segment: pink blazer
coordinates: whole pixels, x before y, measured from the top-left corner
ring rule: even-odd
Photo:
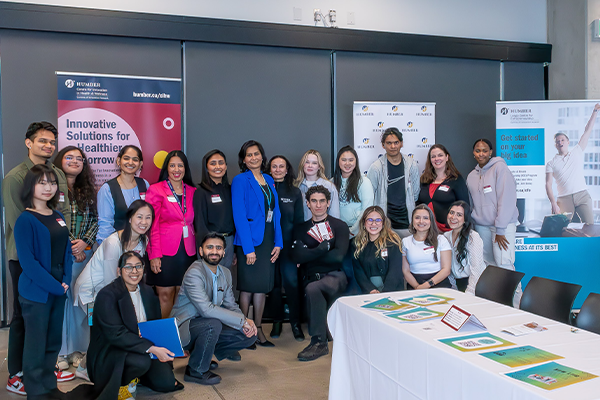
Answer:
[[[166,181],[162,181],[150,186],[146,193],[146,201],[151,204],[155,212],[155,218],[151,230],[147,251],[150,259],[165,256],[172,256],[176,254],[183,236],[183,213],[177,201],[168,201],[174,197]],[[188,226],[188,237],[183,239],[187,255],[192,256],[196,255],[194,225],[194,216],[193,199],[196,188],[188,185],[184,183],[187,208],[185,216],[186,225]]]

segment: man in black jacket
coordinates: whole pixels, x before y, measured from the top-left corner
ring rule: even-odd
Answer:
[[[346,223],[327,214],[331,196],[329,190],[323,186],[319,185],[309,188],[305,195],[308,207],[312,215],[311,219],[295,227],[292,257],[295,262],[301,264],[301,268],[307,301],[307,310],[309,317],[309,333],[311,337],[311,343],[298,354],[298,360],[303,361],[311,361],[329,353],[327,341],[327,325],[326,321],[327,311],[337,298],[342,295],[347,285],[347,278],[342,269],[342,262],[349,246],[349,230]],[[315,229],[320,232],[314,234]],[[308,233],[312,230],[313,234]]]

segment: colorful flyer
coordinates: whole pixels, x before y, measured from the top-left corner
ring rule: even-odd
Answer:
[[[514,345],[514,343],[510,342],[486,332],[481,333],[465,336],[439,339],[439,341],[462,352],[468,352],[480,350]]]
[[[380,311],[394,311],[414,308],[416,307],[412,305],[407,303],[399,303],[388,297],[389,298],[383,298],[373,302],[363,305],[362,308],[372,309]]]
[[[433,318],[443,317],[444,313],[439,312],[427,309],[427,308],[420,307],[409,310],[407,310],[400,312],[394,312],[385,314],[385,316],[392,318],[397,319],[404,322],[415,322]]]
[[[541,363],[562,358],[564,357],[550,353],[532,346],[527,345],[514,348],[489,352],[480,354],[480,355],[512,368]]]
[[[453,298],[437,295],[422,295],[420,296],[412,297],[398,300],[401,302],[406,302],[418,305],[419,306],[426,306],[438,304],[442,304],[455,299]]]
[[[547,363],[522,370],[504,374],[507,376],[546,390],[552,390],[598,377],[598,376],[562,365],[554,362]]]

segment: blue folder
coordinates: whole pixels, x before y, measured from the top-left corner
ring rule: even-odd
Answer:
[[[152,342],[156,347],[163,347],[174,353],[176,357],[183,357],[184,353],[182,347],[176,320],[175,318],[166,318],[168,319],[153,320],[139,323],[138,326],[142,337]],[[152,353],[151,358],[157,358]]]

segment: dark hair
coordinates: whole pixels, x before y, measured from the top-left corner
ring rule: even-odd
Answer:
[[[435,181],[437,177],[435,170],[431,162],[431,154],[432,150],[437,149],[441,150],[444,154],[448,156],[448,160],[445,168],[446,180],[453,180],[457,179],[460,174],[458,170],[455,166],[453,162],[450,154],[444,146],[440,144],[435,144],[431,146],[428,152],[426,163],[424,170],[420,178],[420,184],[429,184]]]
[[[245,172],[249,170],[244,161],[248,149],[253,146],[257,146],[260,152],[262,157],[261,168],[261,172],[268,173],[266,166],[267,160],[265,152],[263,146],[258,142],[254,140],[249,140],[243,144],[239,152],[238,157],[238,162],[241,172]]]
[[[52,209],[55,209],[58,203],[60,195],[60,191],[58,188],[58,177],[55,171],[50,166],[43,164],[36,164],[27,173],[24,179],[23,186],[23,190],[21,194],[21,199],[25,208],[33,208],[33,199],[36,185],[45,178],[48,181],[57,183],[57,190],[55,194],[51,199],[47,201],[47,206]]]
[[[133,251],[125,251],[120,257],[118,261],[118,268],[121,269],[125,266],[127,261],[130,257],[134,257],[138,258],[143,266],[145,266],[144,257],[137,252]]]
[[[391,135],[395,135],[398,139],[398,140],[402,142],[403,140],[403,136],[401,132],[395,127],[390,127],[385,130],[381,136],[381,143],[384,144],[387,137]]]
[[[305,196],[306,201],[310,202],[310,198],[313,194],[320,193],[325,195],[327,201],[331,201],[331,195],[329,190],[325,187],[321,185],[316,185],[309,188],[306,193]]]
[[[115,162],[116,164],[116,159],[121,159],[126,152],[130,149],[134,149],[137,153],[140,161],[143,162],[143,155],[141,149],[134,145],[131,144],[123,146],[117,155]]]
[[[296,178],[296,175],[290,162],[285,156],[281,155],[275,155],[269,160],[266,169],[268,174],[271,174],[271,165],[274,160],[278,158],[283,159],[286,164],[287,173],[284,178],[284,183],[290,188],[294,186],[294,182]]]
[[[120,240],[122,249],[125,250],[126,246],[131,238],[131,231],[132,231],[130,219],[133,217],[138,210],[144,207],[148,207],[151,211],[152,218],[152,222],[147,232],[149,232],[153,223],[155,219],[155,213],[152,205],[141,199],[137,199],[131,203],[126,213],[125,225]],[[139,240],[142,242],[144,248],[146,248],[148,242],[148,238],[147,234],[141,235]]]
[[[348,145],[343,147],[339,150],[337,155],[333,178],[333,182],[337,189],[340,196],[340,201],[345,200],[345,201],[358,203],[361,201],[359,197],[358,191],[362,178],[360,171],[358,155],[354,148]],[[351,152],[355,158],[356,162],[356,166],[348,178],[345,193],[345,198],[341,199],[342,193],[341,187],[342,183],[342,173],[339,164],[341,156],[346,152]]]
[[[448,214],[452,208],[456,206],[462,207],[464,211],[464,223],[459,233],[459,241],[457,247],[456,255],[456,259],[460,265],[461,272],[464,268],[462,262],[467,256],[467,246],[469,239],[470,233],[474,226],[471,216],[470,207],[468,203],[462,200],[458,200],[451,204],[448,210]]]
[[[434,247],[433,257],[434,261],[438,261],[437,255],[439,230],[438,230],[434,213],[427,205],[423,204],[418,204],[414,209],[412,213],[411,220],[409,227],[409,232],[414,235],[416,233],[416,229],[414,227],[414,217],[417,211],[424,210],[428,212],[430,220],[430,226],[424,244],[430,246]]]
[[[37,133],[41,130],[45,130],[49,131],[54,134],[54,137],[57,138],[58,132],[56,128],[52,123],[45,121],[39,122],[34,122],[29,125],[26,132],[25,137],[27,139],[34,140]]]
[[[210,239],[218,239],[222,240],[223,244],[223,249],[227,248],[226,247],[226,240],[224,236],[220,233],[214,232],[208,232],[202,239],[200,245],[201,248],[205,242]]]
[[[483,142],[489,146],[490,150],[493,150],[493,146],[490,140],[489,140],[485,138],[481,138],[477,140],[476,140],[473,145],[473,149],[475,149],[476,145],[480,142]]]
[[[214,149],[205,154],[202,161],[202,174],[200,186],[208,191],[213,192],[212,183],[212,179],[209,174],[207,166],[210,159],[215,155],[219,155],[223,157],[226,164],[227,162],[226,157],[224,153],[218,149]],[[226,172],[222,179],[222,184],[225,186],[229,185],[228,177]]]
[[[75,146],[67,146],[59,151],[53,163],[53,164],[64,172],[62,162],[65,155],[68,151],[78,150],[83,158],[83,168],[76,178],[73,187],[73,198],[80,208],[88,208],[91,210],[96,210],[96,198],[95,179],[93,171],[89,166],[87,162],[87,158],[83,150]]]
[[[171,158],[175,157],[179,157],[182,161],[184,165],[184,171],[183,182],[190,186],[195,186],[193,182],[192,176],[187,157],[185,155],[181,150],[174,150],[170,152],[166,156],[160,172],[158,182],[168,180],[168,166]]]

